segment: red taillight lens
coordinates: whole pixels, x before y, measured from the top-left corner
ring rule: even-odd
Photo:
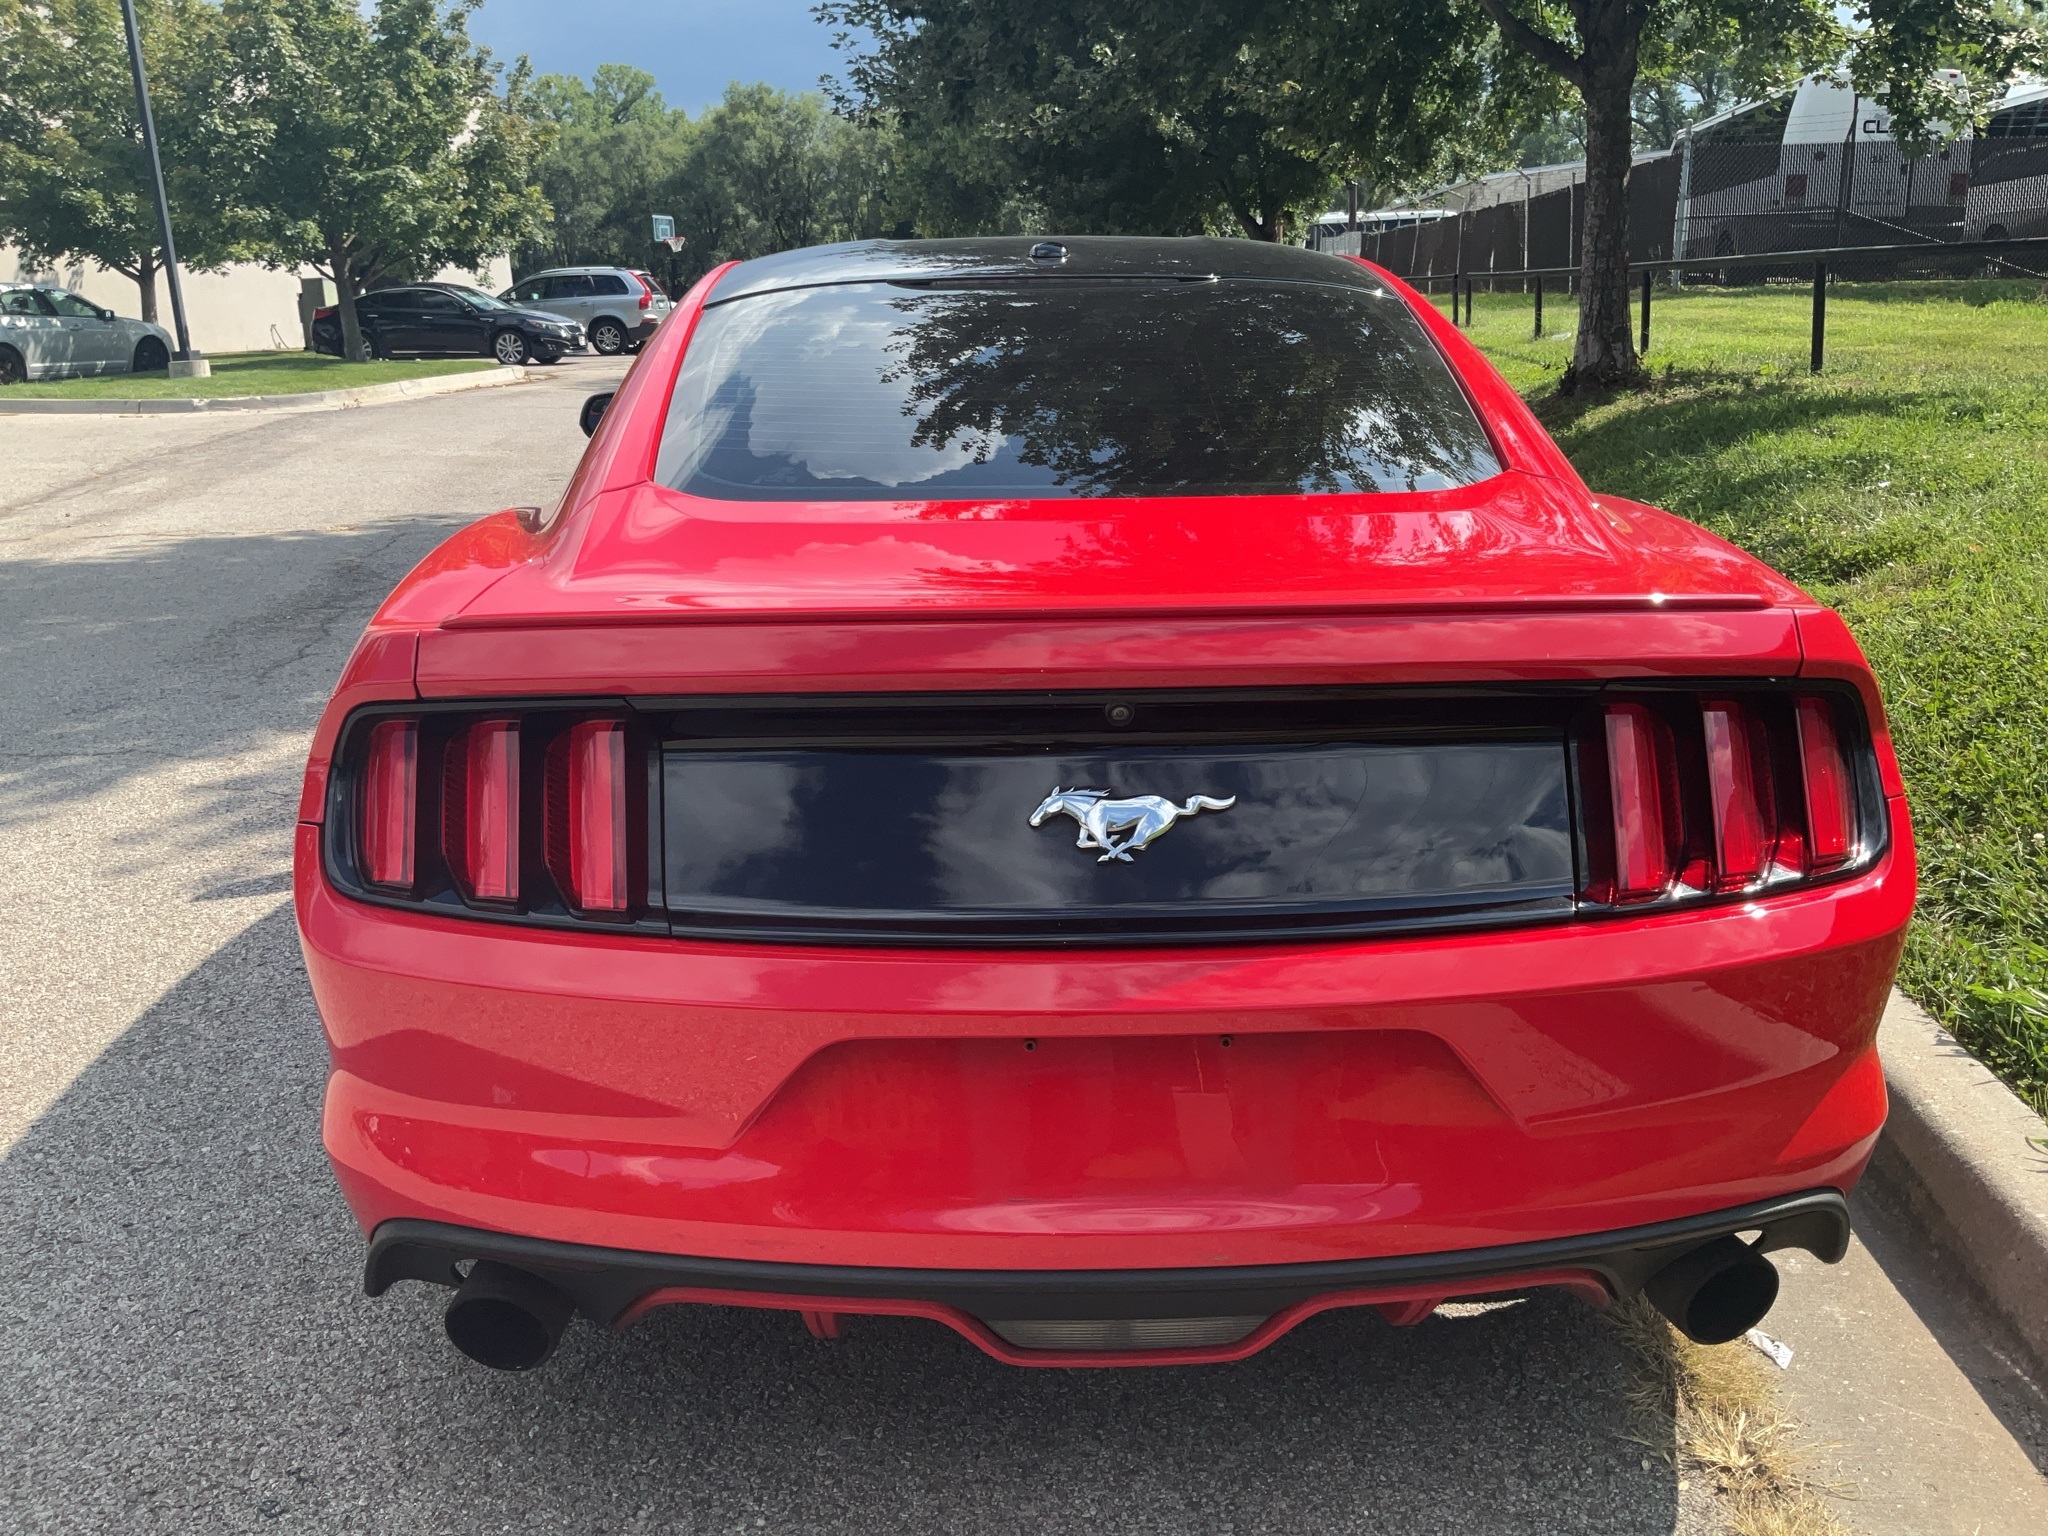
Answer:
[[[1769,871],[1776,848],[1776,820],[1771,781],[1768,739],[1762,722],[1750,709],[1733,702],[1710,700],[1702,704],[1709,800],[1713,818],[1715,879],[1718,890],[1740,890],[1759,882]]]
[[[652,294],[643,288],[638,300],[638,307],[643,310],[649,309],[652,304]]]
[[[383,720],[371,727],[361,786],[359,857],[364,880],[373,885],[407,891],[415,883],[418,738],[417,722],[410,720]]]
[[[1612,800],[1612,825],[1614,845],[1614,893],[1616,900],[1640,900],[1663,893],[1675,875],[1675,819],[1678,811],[1670,750],[1662,728],[1648,709],[1637,704],[1610,705],[1605,712],[1605,729]]]
[[[1816,873],[1845,863],[1855,851],[1857,834],[1854,789],[1831,705],[1821,697],[1799,698],[1796,708],[1799,756],[1803,778],[1807,820],[1809,868]]]
[[[571,907],[583,912],[625,912],[629,903],[625,728],[615,721],[586,721],[568,728],[549,747],[546,845],[550,871]]]
[[[519,896],[519,731],[515,720],[483,720],[470,725],[449,744],[445,766],[443,801],[443,850],[453,875],[466,896],[476,900],[513,901]]]

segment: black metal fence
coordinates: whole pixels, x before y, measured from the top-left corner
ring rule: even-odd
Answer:
[[[1628,191],[1631,265],[1684,263],[1685,280],[1735,281],[1806,275],[1813,251],[1829,252],[1832,272],[1853,277],[1964,276],[1984,270],[1980,247],[2048,235],[2048,114],[2035,111],[1994,120],[1991,133],[1914,156],[1887,138],[1820,144],[1729,137],[1691,143],[1634,165]],[[1526,282],[1530,274],[1578,267],[1584,226],[1584,186],[1576,174],[1566,186],[1514,196],[1512,180],[1487,183],[1482,204],[1433,221],[1339,237],[1323,248],[1354,251],[1418,284],[1444,278]],[[1776,265],[1755,257],[1784,256]]]
[[[1640,278],[1640,352],[1649,352],[1652,334],[1652,314],[1657,276],[1667,274],[1682,281],[1703,273],[1726,284],[1744,273],[1793,273],[1810,277],[1812,300],[1811,369],[1818,374],[1824,367],[1826,300],[1830,279],[1841,276],[1869,278],[1866,269],[1878,268],[1891,277],[1928,250],[1924,243],[1885,247],[1857,246],[1641,262],[1637,267]],[[1538,340],[1545,334],[1544,315],[1546,292],[1569,291],[1579,269],[1559,268],[1454,275],[1445,280],[1421,276],[1414,281],[1429,292],[1449,282],[1454,323],[1470,326],[1474,290],[1519,287],[1533,295],[1533,334]],[[2048,277],[2048,235],[2030,238],[1946,243],[1940,249],[1944,262],[1965,275],[1989,272],[2034,277]]]

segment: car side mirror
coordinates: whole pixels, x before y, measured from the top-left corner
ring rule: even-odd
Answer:
[[[615,392],[606,392],[588,396],[583,404],[580,415],[580,427],[586,437],[592,436],[603,418]]]

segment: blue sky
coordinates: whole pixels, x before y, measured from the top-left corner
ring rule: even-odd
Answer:
[[[842,57],[831,46],[831,31],[810,16],[813,0],[487,0],[469,22],[472,35],[506,61],[525,52],[539,73],[573,73],[587,77],[599,63],[627,63],[654,74],[668,103],[696,113],[717,100],[730,80],[761,81],[789,90],[816,89],[820,74],[843,72]]]

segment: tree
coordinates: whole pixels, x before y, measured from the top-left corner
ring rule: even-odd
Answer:
[[[54,264],[86,258],[137,283],[142,318],[155,322],[162,251],[118,0],[0,0],[0,232],[35,262]],[[206,271],[238,255],[234,165],[247,146],[253,128],[230,110],[232,61],[220,10],[202,0],[142,0],[137,10],[176,241],[183,264]]]
[[[672,214],[684,243],[680,253],[655,255],[655,270],[677,288],[726,259],[751,257],[806,244],[911,232],[898,203],[900,138],[886,120],[854,121],[829,109],[822,96],[736,83],[696,120],[663,104],[650,76],[622,65],[601,65],[588,83],[568,75],[541,77],[525,103],[555,134],[537,172],[555,212],[549,230],[524,254],[527,264],[586,262],[639,266],[649,260],[649,214]]]
[[[789,93],[765,85],[733,83],[720,102],[694,123],[688,157],[663,193],[686,241],[681,264],[686,281],[727,259],[742,259],[811,244],[908,232],[894,210],[890,193],[897,139],[886,123],[856,123],[832,112],[817,93]]]
[[[736,85],[729,86],[722,101],[700,121],[686,178],[725,188],[734,208],[751,227],[751,243],[766,250],[791,249],[846,234],[859,224],[858,209],[872,168],[864,163],[858,129],[829,113],[817,94],[791,94],[762,84]]]
[[[1624,385],[1639,376],[1629,314],[1627,186],[1634,132],[1631,110],[1647,64],[1654,68],[1667,38],[1690,36],[1697,46],[1722,50],[1737,81],[1775,70],[1796,72],[1840,57],[1844,38],[1827,0],[1476,0],[1508,44],[1535,60],[1575,90],[1584,121],[1586,169],[1578,328],[1573,357],[1560,388]],[[1909,144],[1925,142],[1938,125],[1982,119],[1995,92],[2013,71],[2042,61],[2041,38],[1998,17],[1990,0],[1865,0],[1853,14],[1860,28],[1849,44],[1848,66],[1860,92],[1885,99],[1897,137]],[[1943,64],[1964,69],[1963,89],[1944,91],[1933,72]]]
[[[1053,225],[1066,230],[1180,234],[1227,228],[1257,240],[1282,240],[1346,178],[1430,159],[1436,145],[1461,134],[1481,93],[1480,18],[1466,10],[1414,0],[1335,0],[1309,7],[1286,0],[836,0],[818,9],[848,39],[873,38],[849,69],[850,93],[865,109],[894,117],[908,140],[970,132]]]
[[[536,168],[539,184],[554,214],[546,234],[521,254],[522,267],[559,264],[605,264],[637,267],[646,263],[650,247],[649,213],[672,211],[655,205],[679,174],[691,143],[692,126],[686,113],[666,107],[651,75],[625,65],[600,64],[589,84],[574,76],[548,75],[535,80],[528,107],[551,128],[552,142]]]
[[[1774,55],[1746,49],[1738,29],[1694,16],[1678,16],[1659,34],[1645,37],[1631,107],[1635,152],[1667,150],[1686,127],[1787,84],[1805,67],[1825,61],[1806,54]],[[1516,145],[1515,162],[1523,166],[1554,164],[1585,157],[1585,119],[1564,81],[1551,74],[1544,87],[1529,94],[1526,105],[1531,120]]]
[[[419,277],[448,265],[479,271],[491,258],[539,236],[548,208],[532,177],[549,130],[528,99],[532,86],[523,60],[500,84],[501,67],[467,35],[466,18],[479,0],[379,0],[367,19],[352,0],[230,0],[246,111],[266,124],[262,150],[248,166],[249,198],[264,259],[277,266],[312,265],[334,281],[346,356],[359,361],[366,355],[353,301],[373,283]]]
[[[2021,72],[2048,72],[2048,41],[2042,31],[2048,8],[2034,0],[1861,0],[1853,14],[1862,31],[1848,71],[1859,93],[1884,100],[1896,140],[1919,153],[1963,123],[1980,127],[2013,76]],[[1960,70],[1960,79],[1948,80],[1936,75],[1943,67]]]

